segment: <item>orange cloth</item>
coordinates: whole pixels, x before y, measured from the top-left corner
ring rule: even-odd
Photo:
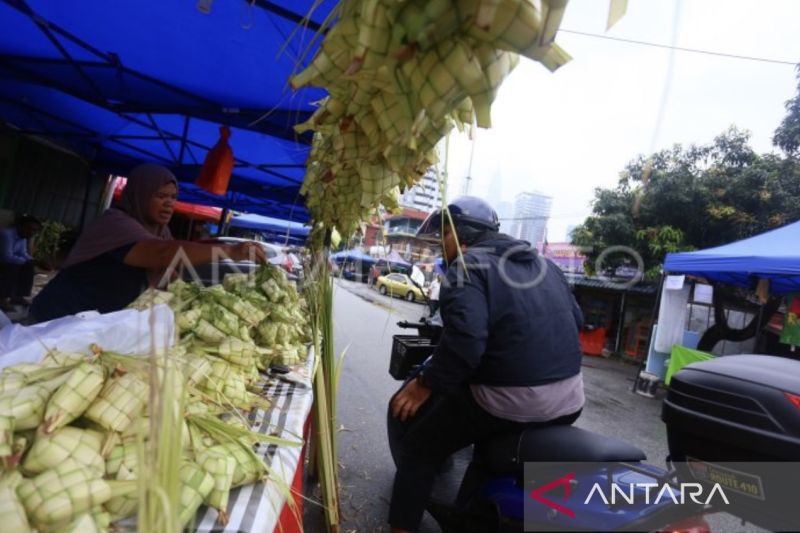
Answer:
[[[224,195],[227,191],[234,164],[233,152],[228,143],[231,133],[228,127],[222,126],[220,129],[220,138],[216,145],[208,152],[199,176],[196,181],[197,185],[213,194],[220,195]]]

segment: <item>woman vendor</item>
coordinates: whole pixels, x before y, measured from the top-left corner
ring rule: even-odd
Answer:
[[[177,195],[177,180],[169,170],[159,165],[143,164],[131,171],[119,202],[90,224],[78,239],[63,268],[42,290],[33,301],[30,311],[36,321],[41,322],[88,310],[107,312],[122,309],[134,300],[149,286],[155,286],[168,269],[187,262],[196,265],[209,263],[221,255],[237,261],[250,259],[260,263],[266,262],[263,247],[252,242],[230,245],[206,244],[172,239],[168,225],[174,211]]]

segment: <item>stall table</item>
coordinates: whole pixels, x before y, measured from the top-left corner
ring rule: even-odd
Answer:
[[[206,507],[201,508],[196,518],[196,531],[200,533],[219,532],[240,533],[280,531],[286,533],[302,530],[302,479],[304,446],[282,446],[260,444],[256,453],[263,458],[268,467],[271,478],[278,478],[287,486],[291,486],[295,507],[287,503],[286,494],[271,479],[232,490],[227,508],[228,522],[224,527],[218,523],[218,514],[216,510]],[[262,395],[274,402],[268,410],[257,410],[250,414],[251,427],[256,431],[291,440],[298,440],[308,435],[308,422],[313,402],[313,392],[312,381],[316,354],[311,349],[306,363],[293,368],[289,374],[270,378],[263,384]]]

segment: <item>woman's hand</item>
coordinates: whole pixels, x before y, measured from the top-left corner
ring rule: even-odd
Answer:
[[[124,258],[124,263],[131,266],[142,268],[153,268],[157,269],[174,268],[181,265],[203,265],[226,257],[236,261],[253,261],[257,263],[266,263],[266,252],[260,244],[252,241],[247,241],[234,245],[223,245],[185,241],[154,239],[139,242],[133,246]]]
[[[258,243],[250,241],[246,241],[239,244],[226,246],[226,254],[234,261],[252,261],[261,264],[265,263],[267,260],[264,248]]]

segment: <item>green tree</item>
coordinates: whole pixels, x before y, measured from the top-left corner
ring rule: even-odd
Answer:
[[[615,189],[596,189],[591,214],[572,234],[573,243],[589,248],[587,269],[592,273],[596,259],[608,247],[621,245],[631,248],[643,258],[645,270],[650,278],[657,276],[666,253],[711,247],[734,241],[800,219],[800,169],[796,160],[772,154],[758,155],[749,145],[749,134],[732,127],[707,145],[683,147],[678,145],[647,157],[639,156],[626,166]],[[604,257],[603,266],[607,273],[622,265],[635,266],[630,254],[618,253]]]
[[[798,91],[795,97],[785,103],[787,114],[775,132],[773,139],[773,143],[784,151],[788,156],[796,156],[800,150],[800,65],[798,65]]]

